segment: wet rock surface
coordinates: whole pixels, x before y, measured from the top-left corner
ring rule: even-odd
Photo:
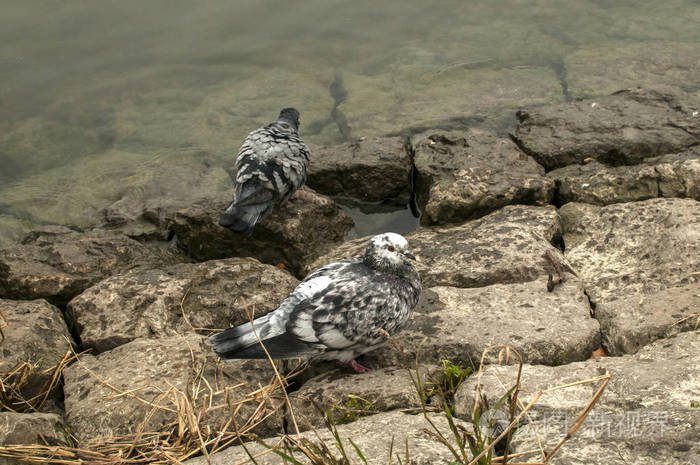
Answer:
[[[552,262],[545,257],[547,253],[564,268],[568,266],[561,253],[553,244],[559,241],[561,230],[558,213],[554,207],[508,206],[480,219],[453,226],[422,228],[405,235],[412,251],[420,260],[416,263],[424,288],[436,286],[469,287],[479,287],[497,283],[527,282],[555,272]],[[309,272],[335,260],[362,255],[369,238],[360,238],[345,243],[315,261],[305,269]]]
[[[554,201],[560,205],[570,202],[580,202],[598,205],[644,200],[656,197],[687,197],[700,200],[700,145],[683,152],[645,159],[641,164],[626,166],[608,166],[594,160],[582,165],[571,165],[551,171],[546,175],[555,181],[557,187]]]
[[[102,278],[141,266],[149,267],[182,262],[184,258],[170,250],[153,245],[146,245],[124,236],[96,231],[88,233],[79,233],[60,226],[36,231],[25,237],[20,245],[0,250],[0,297],[29,300],[43,298],[57,305],[62,305]]]
[[[367,417],[346,425],[338,425],[337,429],[348,457],[352,460],[360,460],[350,440],[358,447],[368,464],[377,465],[388,463],[390,454],[398,454],[404,461],[406,445],[408,447],[411,465],[430,465],[438,463],[448,463],[454,459],[449,450],[422,431],[431,426],[422,415],[413,415],[392,411]],[[227,465],[233,463],[247,463],[248,456],[242,446],[234,446],[210,457],[212,465]],[[275,465],[284,463],[282,458],[273,453],[265,453],[266,448],[258,444],[248,443],[247,448],[254,455],[265,454],[255,459],[259,465]],[[319,442],[319,438],[331,446],[331,451],[336,457],[340,457],[332,435],[327,429],[318,429],[318,436],[313,432],[302,433],[302,437],[314,442]],[[429,418],[437,427],[442,434],[447,435],[451,434],[445,417],[437,414],[429,414]],[[203,465],[208,462],[203,456],[183,462],[187,465]],[[263,441],[270,445],[277,443],[276,438],[268,438]],[[457,425],[466,426],[463,421],[456,420]],[[300,454],[295,454],[298,460],[304,457]]]
[[[477,365],[483,350],[492,345],[507,344],[517,350],[528,364],[559,365],[589,358],[591,353],[600,346],[599,323],[592,317],[582,284],[574,275],[566,274],[564,281],[551,292],[547,291],[547,277],[525,283],[499,284],[469,289],[446,287],[435,287],[424,290],[409,327],[393,339],[405,352],[399,352],[390,347],[365,355],[367,363],[378,365],[411,364],[414,354],[419,350],[421,362],[436,363],[444,359],[461,363],[465,366]],[[495,353],[486,359],[490,363],[496,362]]]
[[[548,170],[572,164],[579,164],[590,158],[612,165],[623,165],[638,164],[646,158],[682,151],[700,143],[700,119],[697,115],[700,107],[700,97],[671,87],[635,88],[618,91],[608,96],[543,107],[518,113],[519,124],[513,136],[520,147]]]
[[[696,295],[698,290],[697,260],[700,250],[700,203],[690,199],[651,199],[640,202],[633,202],[602,207],[576,203],[567,204],[561,209],[566,257],[583,281],[593,305],[604,305],[601,316],[601,330],[608,349],[613,353],[635,348],[647,341],[663,334],[667,330],[672,331],[689,326],[672,327],[674,322],[698,312]],[[636,315],[645,315],[634,326],[626,328],[625,334],[620,334],[619,323]],[[637,337],[641,339],[636,343],[630,342]]]
[[[555,183],[544,175],[544,169],[529,156],[523,153],[510,139],[498,137],[486,131],[472,130],[459,132],[431,131],[413,136],[410,141],[415,158],[417,202],[422,212],[421,223],[426,224],[452,223],[480,217],[509,204],[546,204],[551,200]]]
[[[190,256],[199,261],[237,256],[252,256],[264,263],[276,265],[281,263],[295,273],[299,273],[305,266],[333,245],[341,242],[352,227],[352,220],[330,199],[307,188],[302,188],[285,204],[276,210],[255,228],[253,235],[248,238],[236,234],[218,225],[219,218],[232,199],[232,194],[220,194],[214,199],[209,199],[177,212],[169,227],[177,237],[178,246]]]
[[[64,356],[71,350],[72,339],[60,310],[44,300],[22,301],[0,299],[0,313],[4,318],[5,323],[2,328],[4,338],[0,344],[0,376],[4,376],[9,372],[25,362],[34,367],[29,373],[27,381],[20,394],[26,399],[30,399],[41,393],[43,387],[50,382],[53,374],[50,369],[59,364]],[[58,394],[54,388],[49,398],[55,398]]]
[[[98,224],[105,229],[115,230],[137,239],[169,240],[171,235],[170,224],[178,211],[197,203],[227,193],[232,196],[233,190],[229,174],[220,165],[220,161],[207,152],[201,152],[196,154],[162,161],[149,169],[150,176],[140,173],[134,173],[125,180],[131,188],[119,193],[118,199],[104,208],[96,214]]]
[[[700,455],[697,441],[699,437],[700,411],[692,406],[700,391],[699,379],[700,333],[693,331],[655,342],[641,349],[637,354],[618,357],[608,357],[556,367],[525,365],[522,374],[519,398],[525,405],[533,399],[537,392],[558,386],[594,378],[607,374],[611,375],[610,382],[582,427],[564,447],[558,459],[561,463],[622,463],[632,459],[637,463],[694,463]],[[551,449],[559,440],[592,398],[601,382],[578,385],[544,394],[536,403],[532,413],[544,441],[545,446]],[[486,369],[481,379],[484,394],[492,406],[514,382],[517,367],[492,367]],[[477,379],[472,378],[461,385],[457,393],[455,406],[457,417],[468,417],[471,413]],[[533,446],[535,440],[527,439],[528,427],[516,435],[520,451]]]
[[[95,349],[98,353],[106,351],[137,338],[158,338],[200,329],[209,333],[214,330],[220,330],[249,321],[246,310],[257,317],[275,309],[299,282],[291,274],[269,265],[264,265],[252,258],[233,258],[194,264],[183,264],[162,268],[135,270],[103,280],[72,300],[68,305],[68,317],[80,336],[83,347]]]
[[[242,361],[221,365],[204,338],[195,334],[190,334],[154,339],[138,339],[97,356],[83,355],[79,361],[64,370],[66,422],[79,440],[108,436],[127,435],[142,431],[158,431],[177,423],[183,404],[183,399],[189,397],[196,412],[206,418],[201,426],[209,432],[221,429],[230,418],[227,408],[208,411],[207,406],[225,405],[226,392],[235,400],[243,399],[260,385],[265,385],[274,379],[274,372],[267,361]],[[271,435],[281,431],[282,413],[278,408],[281,401],[273,393],[259,410],[254,398],[242,406],[237,418],[241,429],[249,422],[260,422],[255,431],[259,434]],[[214,392],[202,387],[201,378],[206,381]]]
[[[404,137],[369,137],[342,144],[330,146],[311,147],[312,157],[309,168],[307,184],[316,191],[329,196],[342,196],[369,202],[387,201],[397,205],[405,205],[409,202],[411,193],[411,158],[406,149]]]

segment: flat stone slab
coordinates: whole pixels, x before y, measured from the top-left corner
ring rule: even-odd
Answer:
[[[140,337],[160,337],[176,335],[197,329],[210,333],[214,329],[221,330],[249,321],[246,309],[257,317],[275,309],[299,282],[288,273],[270,265],[265,265],[252,258],[232,258],[195,264],[181,264],[168,267],[143,270],[135,270],[103,280],[85,291],[68,304],[68,315],[80,336],[83,347],[103,352]]]
[[[544,256],[548,252],[565,270],[568,266],[560,251],[552,244],[558,242],[561,230],[557,210],[553,207],[518,206],[505,207],[480,219],[453,226],[421,228],[405,235],[409,243],[410,250],[420,259],[416,264],[424,288],[439,286],[464,287],[479,287],[497,283],[527,282],[554,272],[553,264]],[[369,236],[347,242],[311,263],[306,269],[307,273],[335,260],[363,255]]]
[[[519,123],[514,136],[520,147],[548,170],[581,163],[590,158],[612,165],[622,165],[637,164],[646,158],[682,151],[700,142],[700,95],[686,93],[676,88],[659,87],[650,89],[634,88],[619,91],[607,96],[536,108],[518,113]]]
[[[331,196],[341,196],[371,202],[387,201],[399,205],[407,205],[411,194],[411,178],[412,164],[411,157],[406,149],[406,140],[402,137],[368,137],[337,145],[311,147],[311,157],[307,183],[313,189],[323,194]]]
[[[234,233],[218,225],[219,218],[232,199],[232,193],[223,193],[177,212],[169,225],[170,230],[176,235],[178,246],[190,256],[199,261],[240,256],[252,256],[264,263],[275,265],[282,264],[297,274],[310,262],[326,251],[335,244],[342,242],[353,225],[352,220],[329,198],[304,187],[296,192],[290,201],[280,207],[256,227],[252,237],[245,237]]]
[[[421,404],[418,394],[407,369],[395,367],[389,367],[361,374],[344,375],[337,370],[324,373],[306,381],[299,390],[290,395],[291,405],[300,428],[307,429],[311,427],[323,428],[326,420],[325,412],[329,413],[335,424],[343,424],[358,420],[362,417],[396,409],[418,408]],[[424,380],[428,373],[438,377],[439,369],[435,366],[422,365],[420,374]]]
[[[556,182],[555,203],[560,205],[569,202],[580,202],[598,205],[644,200],[657,197],[687,197],[700,200],[700,145],[683,152],[645,159],[642,164],[627,166],[608,166],[594,160],[582,165],[571,165],[551,171],[546,175]]]
[[[97,356],[82,354],[80,360],[64,370],[66,422],[80,441],[101,437],[135,434],[142,423],[145,431],[162,431],[177,425],[176,402],[182,402],[182,394],[191,396],[196,416],[202,414],[205,419],[200,426],[210,432],[221,430],[230,419],[228,407],[224,407],[227,392],[234,406],[252,392],[272,381],[275,375],[267,360],[219,363],[205,338],[195,334],[154,339],[138,339]],[[242,405],[236,421],[242,431],[246,425],[260,422],[252,431],[264,435],[271,435],[281,431],[282,414],[279,408],[283,400],[282,395],[277,396],[273,393],[256,413],[257,402],[253,400]],[[212,409],[205,407],[211,400],[211,405]],[[207,383],[198,380],[199,376]]]
[[[523,366],[519,398],[526,406],[537,392],[558,386],[610,374],[611,379],[605,391],[576,435],[563,448],[560,463],[591,463],[589,454],[596,458],[594,463],[696,463],[700,453],[700,410],[691,406],[696,405],[700,391],[700,331],[681,333],[673,338],[658,340],[640,350],[637,354],[618,357],[607,357],[555,367],[528,365]],[[530,411],[537,420],[538,431],[548,448],[553,447],[587,404],[601,383],[597,382],[578,385],[544,394]],[[517,366],[492,366],[485,367],[481,380],[486,399],[492,406],[514,383]],[[456,415],[465,419],[471,415],[477,378],[473,375],[459,387],[455,399]],[[523,440],[520,431],[516,437],[524,443],[520,450],[533,446],[534,440]],[[524,427],[522,433],[528,433],[530,428]]]
[[[404,461],[407,446],[411,465],[430,465],[454,462],[454,457],[447,448],[425,433],[424,429],[432,430],[431,426],[421,414],[413,415],[393,411],[362,418],[352,423],[337,426],[337,430],[348,458],[354,463],[364,463],[357,454],[350,440],[359,448],[368,465],[386,465],[391,455],[395,461],[397,455]],[[209,457],[212,465],[252,464],[242,446],[233,446]],[[245,447],[253,454],[258,465],[275,465],[289,463],[262,445],[252,442]],[[300,435],[315,444],[319,443],[319,437],[328,445],[331,452],[337,459],[341,457],[334,438],[326,428],[318,428],[317,432],[309,431]],[[428,414],[429,418],[443,435],[452,438],[450,430],[444,415]],[[208,464],[206,457],[198,457],[182,462],[186,465],[203,465]],[[279,438],[268,438],[263,441],[271,447],[278,442]],[[308,459],[299,453],[295,453],[295,458],[305,464]],[[455,424],[466,428],[466,423],[456,419]]]
[[[520,352],[528,364],[556,365],[588,359],[593,351],[600,346],[599,323],[592,317],[582,283],[574,275],[566,274],[564,281],[551,292],[547,291],[547,277],[525,283],[497,284],[478,288],[464,289],[445,287],[435,287],[424,290],[417,308],[414,312],[410,326],[394,338],[404,352],[399,352],[390,347],[367,354],[365,358],[370,365],[412,364],[416,351],[420,351],[420,362],[437,363],[443,358],[455,362],[462,362],[464,366],[477,365],[485,348],[499,344],[508,344]],[[493,363],[497,354],[492,353],[486,360]]]
[[[24,239],[21,244],[0,250],[0,297],[21,300],[30,300],[43,298],[56,305],[63,305],[87,288],[102,279],[139,266],[154,267],[185,261],[183,257],[170,250],[153,245],[144,244],[124,236],[95,230],[88,233],[79,233],[63,227],[53,227],[33,232]]]
[[[610,355],[618,355],[634,353],[656,339],[669,337],[682,331],[690,331],[700,326],[700,282],[682,286],[676,286],[648,295],[640,294],[601,303],[596,306],[595,315],[600,323],[604,345]]]
[[[614,354],[635,350],[645,343],[670,331],[690,328],[694,322],[687,321],[684,325],[672,327],[675,322],[698,313],[697,295],[699,291],[697,258],[700,254],[700,202],[689,199],[651,199],[645,201],[611,205],[602,207],[576,203],[567,204],[560,209],[564,228],[565,256],[582,279],[593,304],[601,307],[601,330],[609,351]],[[641,316],[634,324],[629,320],[637,315]]]
[[[22,390],[22,396],[26,399],[30,399],[40,393],[43,386],[51,381],[51,373],[41,373],[45,370],[55,367],[71,349],[72,338],[67,328],[61,311],[44,300],[20,301],[0,299],[0,311],[8,324],[2,328],[4,339],[0,344],[0,375],[5,373],[25,362],[36,367],[30,372],[26,387]],[[59,393],[55,392],[48,398],[53,399]]]
[[[421,224],[455,223],[480,217],[509,204],[546,204],[551,201],[554,190],[554,182],[545,176],[544,168],[520,150],[512,140],[499,137],[486,131],[472,129],[468,131],[429,131],[413,136],[410,141],[413,152],[416,171],[416,182],[417,202],[422,212]]]

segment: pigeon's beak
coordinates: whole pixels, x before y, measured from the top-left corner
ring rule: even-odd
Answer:
[[[406,257],[412,260],[417,260],[415,256],[412,254],[408,252],[403,252],[402,254]]]

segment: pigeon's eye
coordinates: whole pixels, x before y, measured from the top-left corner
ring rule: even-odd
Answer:
[[[387,248],[390,252],[394,252],[395,250],[394,246],[390,246],[392,245],[388,246]]]

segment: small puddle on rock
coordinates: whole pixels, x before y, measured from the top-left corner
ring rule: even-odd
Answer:
[[[347,240],[389,232],[405,234],[418,228],[420,219],[414,216],[409,205],[402,206],[393,204],[362,202],[354,199],[334,197],[340,208],[351,217],[355,224],[348,234]]]

